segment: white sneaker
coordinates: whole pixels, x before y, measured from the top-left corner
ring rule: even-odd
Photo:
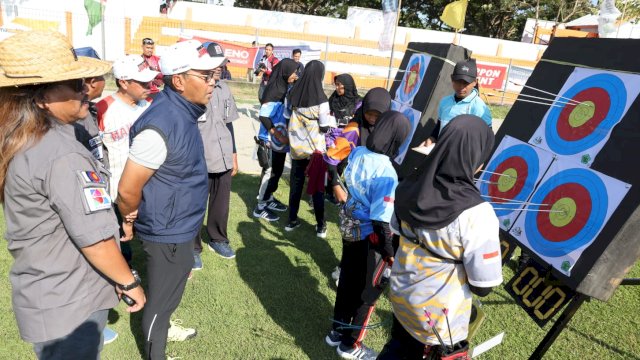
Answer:
[[[196,336],[197,332],[194,328],[186,328],[182,326],[181,327],[182,321],[180,318],[175,320],[170,320],[170,327],[168,331],[167,341],[172,342],[179,342],[187,340]]]
[[[337,288],[339,285],[339,281],[341,269],[340,266],[336,266],[334,270],[331,274],[331,277],[335,282]]]

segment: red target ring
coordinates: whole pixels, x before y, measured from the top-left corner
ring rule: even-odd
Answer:
[[[588,189],[577,183],[565,183],[550,191],[542,202],[549,205],[540,208],[547,210],[552,210],[554,204],[564,198],[571,198],[575,204],[575,213],[572,220],[566,225],[559,228],[551,222],[551,217],[553,213],[543,212],[538,213],[536,221],[541,236],[547,240],[553,242],[561,242],[570,239],[579,233],[586,226],[592,210],[591,196]]]
[[[590,119],[579,126],[575,127],[570,124],[570,117],[572,113],[576,108],[576,105],[570,104],[565,105],[559,116],[557,123],[557,132],[561,139],[568,141],[574,141],[582,139],[591,134],[600,124],[606,117],[609,112],[611,101],[609,93],[605,89],[598,87],[593,87],[580,91],[571,99],[581,103],[587,101],[593,103],[594,108],[594,112]]]
[[[527,161],[519,156],[512,156],[501,163],[497,166],[494,172],[498,174],[493,174],[490,178],[491,183],[488,190],[489,196],[508,199],[513,199],[520,193],[524,186],[529,174]],[[508,169],[513,169],[517,171],[517,178],[514,185],[508,190],[503,192],[499,188],[495,183],[497,183],[502,179],[500,174],[504,174]],[[494,199],[495,202],[504,202],[509,200]]]

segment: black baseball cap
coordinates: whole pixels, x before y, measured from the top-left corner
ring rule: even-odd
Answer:
[[[223,50],[222,46],[215,42],[210,42],[208,46],[207,47],[208,54],[212,57],[225,57],[224,52],[224,48]],[[226,57],[223,62],[220,66],[222,66],[229,62],[229,61]]]
[[[470,59],[462,61],[456,63],[451,79],[454,81],[457,80],[462,80],[468,83],[471,83],[477,79],[477,68],[475,59]]]

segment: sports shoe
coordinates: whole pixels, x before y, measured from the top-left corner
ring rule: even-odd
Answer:
[[[193,271],[190,271],[188,275],[188,276],[187,280],[191,280],[193,276]]]
[[[341,343],[337,348],[337,352],[340,357],[344,359],[353,360],[375,360],[378,354],[373,350],[367,347],[361,343],[355,343],[352,348]]]
[[[321,226],[320,224],[316,226],[316,233],[317,237],[324,239],[326,238],[327,233],[327,229],[326,224],[322,224]]]
[[[209,242],[208,246],[211,251],[213,251],[220,256],[226,259],[232,259],[236,257],[235,253],[228,243],[224,242]]]
[[[280,201],[273,197],[271,197],[271,199],[267,201],[267,205],[266,208],[272,211],[283,212],[287,210],[287,206],[280,202]]]
[[[118,335],[118,333],[106,326],[103,330],[103,345],[105,345],[111,343],[117,339]]]
[[[327,336],[325,338],[325,342],[329,345],[333,347],[335,347],[341,344],[342,338],[342,334],[334,330],[331,330]]]
[[[331,278],[335,281],[336,287],[338,287],[339,283],[340,274],[341,270],[340,266],[336,266],[334,270],[331,274]]]
[[[195,271],[202,270],[203,266],[203,265],[200,253],[194,252],[193,257],[194,255],[194,264],[192,268],[192,271]]]
[[[285,231],[292,231],[301,225],[300,221],[298,220],[291,220],[285,227]]]
[[[170,320],[170,327],[168,331],[167,341],[172,342],[179,342],[187,340],[192,338],[196,336],[197,332],[194,328],[186,328],[180,325],[182,324],[182,319],[177,319],[175,320]]]
[[[257,218],[261,218],[271,222],[279,220],[279,216],[278,216],[271,211],[265,206],[264,208],[260,209],[257,205],[253,212],[253,216]]]

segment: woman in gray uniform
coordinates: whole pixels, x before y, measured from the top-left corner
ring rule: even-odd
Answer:
[[[97,359],[102,345],[101,333],[106,323],[108,310],[117,305],[119,294],[125,294],[136,302],[126,310],[139,311],[146,301],[144,293],[129,269],[119,250],[117,223],[107,189],[108,174],[102,165],[75,138],[72,123],[87,116],[88,102],[83,78],[101,75],[110,70],[109,63],[76,55],[71,45],[63,35],[55,32],[32,31],[15,34],[0,43],[0,181],[0,200],[4,205],[8,248],[15,260],[9,275],[12,286],[13,308],[21,337],[31,343],[38,359]]]

